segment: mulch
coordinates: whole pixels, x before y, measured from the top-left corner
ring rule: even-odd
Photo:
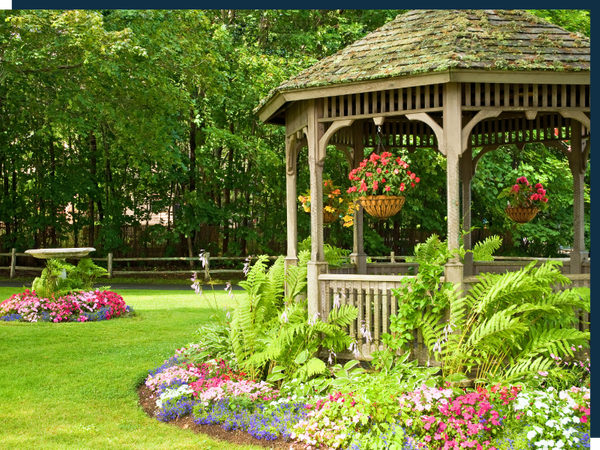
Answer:
[[[274,450],[298,450],[302,448],[301,444],[287,441],[281,438],[271,441],[267,441],[256,439],[246,432],[240,430],[230,431],[225,430],[219,425],[199,425],[193,422],[192,416],[187,416],[178,418],[172,421],[168,422],[170,425],[189,430],[197,434],[200,433],[207,435],[213,439],[230,442],[241,445],[255,445]],[[138,388],[139,404],[150,417],[155,417],[158,409],[155,403],[156,399],[148,388],[143,384]]]

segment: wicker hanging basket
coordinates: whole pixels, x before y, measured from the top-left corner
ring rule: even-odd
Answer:
[[[538,207],[512,207],[508,206],[505,210],[510,219],[519,224],[524,224],[532,220],[536,216],[539,211]]]
[[[325,210],[323,210],[323,222],[324,224],[328,224],[332,223],[336,220],[337,216],[330,212]]]
[[[369,196],[359,198],[360,203],[368,214],[381,220],[387,219],[398,213],[402,208],[405,202],[405,197],[401,196],[371,195]]]

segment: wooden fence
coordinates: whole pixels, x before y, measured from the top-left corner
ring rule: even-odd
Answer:
[[[109,279],[118,276],[148,274],[181,274],[202,273],[206,281],[210,280],[211,275],[218,274],[228,274],[243,275],[244,269],[229,269],[215,268],[211,269],[211,261],[213,265],[225,262],[237,262],[237,263],[256,260],[258,257],[213,257],[208,251],[204,255],[202,263],[199,257],[164,257],[160,258],[156,257],[128,258],[114,258],[112,253],[108,253],[108,257],[88,257],[94,261],[106,262]],[[148,261],[162,262],[183,261],[188,261],[199,267],[197,268],[192,268],[185,270],[115,270],[114,263],[129,262],[146,262]],[[19,253],[13,248],[10,253],[0,253],[0,257],[10,257],[10,266],[0,266],[0,269],[8,269],[10,279],[14,278],[17,270],[28,271],[42,271],[44,267],[38,266],[21,266],[17,265],[17,257],[23,257],[32,258],[32,256],[26,253]],[[270,261],[278,258],[277,256],[269,256]],[[69,259],[82,259],[80,258],[66,258]]]

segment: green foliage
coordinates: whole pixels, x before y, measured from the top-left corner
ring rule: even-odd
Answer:
[[[316,317],[307,317],[307,301],[298,297],[304,292],[306,285],[306,264],[309,258],[308,251],[300,251],[299,256],[299,264],[284,270],[284,258],[280,257],[271,267],[267,269],[267,256],[261,256],[248,272],[247,278],[239,284],[246,290],[246,294],[235,306],[229,326],[229,342],[238,366],[244,369],[254,377],[268,376],[271,381],[295,378],[302,380],[307,380],[326,371],[326,364],[315,356],[320,346],[335,352],[345,350],[353,341],[344,330],[357,316],[356,308],[349,305],[343,305],[331,311],[325,322]],[[221,337],[226,330],[220,330]],[[221,348],[220,354],[227,352]],[[284,288],[287,281],[287,294]]]
[[[344,249],[325,243],[324,246],[324,256],[329,265],[333,267],[338,267],[347,262],[348,262],[348,257],[350,254],[350,250]],[[311,238],[310,236],[298,243],[298,249],[300,252],[304,251],[311,252]]]
[[[428,349],[442,365],[444,376],[473,372],[478,379],[507,382],[536,372],[548,370],[554,363],[550,355],[573,355],[572,346],[589,346],[589,332],[582,332],[573,327],[576,319],[574,311],[578,309],[589,311],[589,300],[580,295],[581,291],[577,289],[552,292],[552,285],[566,285],[570,281],[559,272],[560,262],[550,261],[537,268],[533,262],[521,270],[504,274],[482,274],[466,296],[461,297],[457,295],[450,297],[450,315],[446,320],[442,314],[425,314],[419,326]]]
[[[55,294],[63,295],[75,291],[87,291],[92,289],[97,277],[107,276],[109,271],[94,264],[90,258],[84,258],[79,261],[77,267],[63,261],[56,259],[49,259],[40,276],[34,279],[32,285],[32,289],[41,297],[47,298]]]
[[[486,238],[482,241],[476,243],[473,247],[473,261],[494,261],[493,253],[501,247],[502,243],[502,239],[498,236],[494,235]]]

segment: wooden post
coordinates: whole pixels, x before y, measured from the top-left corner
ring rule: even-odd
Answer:
[[[584,213],[584,182],[585,170],[587,161],[584,161],[582,135],[582,124],[576,120],[571,119],[571,152],[569,160],[571,170],[573,177],[573,211],[574,217],[573,228],[573,247],[570,256],[570,274],[578,274],[582,273],[582,262],[588,261],[588,253],[585,248],[584,229],[585,218]]]
[[[12,279],[15,277],[16,259],[16,249],[14,248],[12,248],[11,253],[11,258],[10,275],[10,279]]]
[[[445,85],[445,95],[443,117],[443,145],[445,150],[447,165],[447,188],[448,250],[455,250],[459,248],[460,225],[459,190],[459,162],[462,149],[462,115],[460,97],[460,83],[452,82]],[[462,286],[463,270],[463,265],[460,261],[459,256],[455,255],[445,266],[445,280]]]
[[[465,150],[460,159],[460,177],[462,181],[462,193],[463,202],[462,207],[463,229],[469,232],[463,236],[463,244],[465,250],[472,250],[471,221],[471,193],[472,165],[472,150],[470,147]],[[473,275],[473,252],[466,252],[464,259],[464,276],[469,276]]]
[[[395,252],[391,251],[390,257],[390,261],[391,263],[395,263]]]
[[[113,274],[113,254],[112,252],[108,254],[108,259],[107,266],[108,274],[108,278],[112,278]]]
[[[285,260],[285,265],[286,271],[289,266],[298,264],[297,249],[297,160],[299,143],[294,133],[286,139],[286,199],[287,221],[287,254]]]
[[[204,255],[205,260],[204,273],[204,277],[205,281],[209,281],[210,279],[210,252],[205,252]]]
[[[310,319],[320,313],[321,305],[321,295],[318,278],[321,273],[327,273],[328,265],[324,257],[323,226],[323,168],[325,155],[320,155],[320,140],[324,133],[324,125],[318,122],[319,113],[323,111],[319,100],[309,99],[308,104],[308,119],[307,136],[310,176],[311,204],[311,258],[307,265],[307,287],[308,315]]]
[[[357,274],[367,274],[367,256],[364,251],[363,219],[364,215],[363,208],[359,203],[358,210],[354,213],[353,228],[353,251],[350,257],[351,261],[355,265]],[[364,131],[362,122],[355,122],[353,127],[354,147],[353,155],[354,159],[353,164],[353,168],[357,168],[364,158]]]

